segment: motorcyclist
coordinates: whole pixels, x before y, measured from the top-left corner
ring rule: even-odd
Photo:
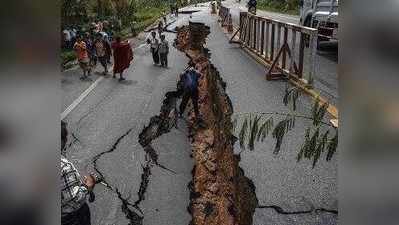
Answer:
[[[248,11],[254,14],[256,14],[256,10],[257,2],[256,0],[249,0],[247,4]]]

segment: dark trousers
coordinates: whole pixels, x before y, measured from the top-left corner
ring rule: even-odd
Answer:
[[[168,53],[160,53],[160,61],[162,66],[167,67],[168,67],[168,58],[167,60]]]
[[[64,216],[61,217],[61,219],[62,225],[91,225],[90,210],[86,202],[80,209],[68,215]]]
[[[193,91],[189,90],[185,90],[183,94],[182,101],[180,105],[180,114],[183,114],[189,100],[190,99],[191,99],[193,104],[195,115],[198,119],[199,115],[198,102],[198,90]]]
[[[105,71],[107,71],[107,64],[108,56],[101,56],[103,57],[98,57],[98,59],[101,65],[104,67]]]
[[[153,61],[155,64],[159,64],[159,56],[158,49],[152,48],[151,49],[153,60]]]

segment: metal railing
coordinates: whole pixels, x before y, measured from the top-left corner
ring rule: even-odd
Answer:
[[[244,47],[270,65],[270,67],[266,75],[267,80],[286,78],[292,78],[296,80],[300,79],[310,85],[312,85],[313,79],[315,72],[317,37],[317,29],[302,26],[290,23],[283,22],[273,19],[256,15],[246,12],[240,12],[240,16],[239,27],[232,37],[230,42],[239,43]],[[304,62],[306,57],[309,57],[306,60],[308,64],[307,76],[304,76]],[[225,13],[230,11],[223,8],[221,15],[227,18]],[[306,47],[310,50],[305,51]]]

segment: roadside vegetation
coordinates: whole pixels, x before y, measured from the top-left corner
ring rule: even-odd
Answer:
[[[62,0],[61,11],[61,24],[62,28],[69,27],[76,27],[81,31],[88,31],[90,23],[98,21],[109,21],[112,25],[112,32],[125,38],[133,37],[155,22],[160,17],[164,14],[169,13],[170,4],[176,4],[180,7],[183,7],[189,3],[185,0],[172,0],[168,1],[164,0]],[[61,50],[61,61],[62,65],[66,65],[70,62],[75,60],[76,58],[72,50]],[[195,2],[205,2],[196,0]]]
[[[298,15],[299,13],[299,0],[258,0],[258,9],[263,10],[290,14],[294,15]]]

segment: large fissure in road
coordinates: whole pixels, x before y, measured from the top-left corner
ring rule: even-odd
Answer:
[[[188,118],[189,136],[195,165],[192,171],[192,180],[188,185],[190,192],[190,203],[187,209],[192,216],[191,224],[217,225],[230,224],[248,225],[252,223],[252,217],[258,204],[253,183],[244,175],[244,171],[239,166],[239,156],[234,155],[233,146],[236,139],[231,133],[232,127],[231,117],[233,110],[229,97],[225,92],[225,85],[217,70],[209,61],[209,51],[203,47],[206,37],[209,33],[209,28],[200,23],[190,23],[190,25],[177,28],[177,37],[175,45],[179,50],[184,52],[196,65],[201,74],[199,89],[199,106],[202,117],[202,124],[196,123],[191,109]],[[138,193],[138,199],[133,205],[138,207],[144,199],[150,180],[152,166],[157,166],[170,172],[174,172],[158,162],[158,155],[152,146],[153,141],[177,126],[177,102],[180,95],[177,90],[166,93],[161,108],[159,115],[151,117],[149,124],[145,126],[139,135],[139,142],[146,153],[146,164],[143,168],[140,186]]]
[[[233,126],[231,117],[233,113],[233,108],[229,96],[225,93],[226,85],[216,68],[211,64],[209,50],[203,47],[207,36],[210,32],[208,27],[201,23],[194,23],[190,22],[188,26],[184,26],[177,29],[176,47],[187,55],[201,74],[201,78],[199,82],[199,108],[201,116],[201,126],[195,121],[194,112],[190,113],[188,122],[189,134],[195,166],[192,171],[193,179],[188,186],[190,190],[190,203],[188,210],[192,217],[191,225],[226,225],[230,224],[247,225],[252,224],[252,218],[258,203],[255,193],[255,187],[252,181],[245,176],[244,172],[239,166],[240,157],[234,154],[233,146],[236,139],[232,133]]]
[[[190,192],[190,202],[187,210],[193,216],[190,225],[251,225],[256,208],[273,209],[278,213],[287,215],[294,214],[304,214],[318,212],[338,213],[336,211],[322,208],[298,211],[287,211],[276,205],[259,206],[255,191],[255,184],[245,176],[243,169],[239,167],[240,155],[235,155],[233,147],[237,138],[233,136],[232,131],[233,126],[231,117],[233,113],[233,107],[229,97],[226,93],[226,85],[215,66],[211,63],[209,50],[203,47],[210,29],[204,23],[190,23],[189,25],[177,28],[177,37],[175,43],[176,48],[185,53],[190,60],[195,63],[197,69],[201,75],[199,83],[199,109],[201,116],[201,123],[196,120],[191,105],[187,122],[194,166],[192,170],[192,181],[187,185]],[[130,222],[129,224],[143,225],[144,214],[139,205],[144,201],[152,173],[151,169],[156,166],[172,174],[176,173],[166,166],[159,163],[158,154],[152,146],[153,141],[177,126],[177,103],[180,95],[177,90],[166,93],[159,114],[151,117],[148,125],[144,127],[139,136],[139,142],[146,154],[141,177],[140,186],[137,192],[138,199],[133,203],[129,201],[130,197],[123,197],[118,188],[109,183],[98,166],[97,161],[104,155],[114,151],[122,139],[129,135],[132,129],[128,130],[117,139],[110,149],[97,155],[93,159],[94,168],[101,177],[109,190],[115,192],[121,202],[122,211]]]

